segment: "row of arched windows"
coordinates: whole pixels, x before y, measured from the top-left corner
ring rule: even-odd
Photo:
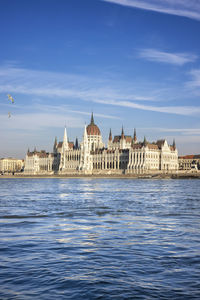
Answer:
[[[80,161],[80,154],[70,154],[69,155],[68,154],[66,158],[67,160],[68,161]]]
[[[123,161],[109,162],[105,162],[105,161],[103,162],[99,162],[93,163],[93,169],[100,169],[98,170],[107,169],[125,169],[127,166],[127,162]]]

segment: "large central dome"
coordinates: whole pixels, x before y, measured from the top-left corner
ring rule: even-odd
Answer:
[[[96,135],[100,136],[101,135],[100,130],[96,124],[94,123],[94,119],[93,114],[92,112],[91,121],[89,125],[88,125],[86,129],[87,129],[87,134],[90,135],[94,135],[98,136]]]

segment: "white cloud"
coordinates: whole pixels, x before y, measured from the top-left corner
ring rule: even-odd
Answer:
[[[78,98],[87,101],[93,101],[98,97],[102,97],[107,100],[115,98],[115,99],[119,99],[123,96],[123,99],[138,101],[152,101],[155,99],[148,95],[139,95],[131,93],[123,92],[118,88],[120,87],[112,88],[110,87],[110,83],[103,81],[100,79],[96,79],[85,76],[70,74],[54,72],[50,72],[33,70],[16,68],[8,67],[2,67],[0,70],[0,93],[16,93],[28,95],[45,96],[49,97],[72,98]]]
[[[64,127],[64,126],[67,121],[67,125],[74,128],[78,128],[83,127],[84,121],[77,117],[77,118],[70,116],[70,114],[66,115],[67,114],[53,113],[44,113],[36,112],[38,113],[16,114],[11,116],[11,118],[8,118],[7,115],[0,115],[0,120],[1,118],[2,123],[7,130],[25,130],[23,131],[30,130],[39,130],[43,128],[50,127],[60,128]]]
[[[185,17],[197,20],[200,20],[200,2],[195,0],[164,0],[166,1],[158,0],[103,0],[103,1],[131,7],[147,10],[163,13]]]
[[[31,70],[16,68],[9,68],[0,68],[0,93],[15,93],[35,96],[54,97],[56,102],[57,97],[63,98],[67,101],[76,99],[93,103],[98,103],[104,105],[111,105],[143,110],[182,115],[195,115],[200,113],[200,107],[190,106],[159,106],[136,103],[136,101],[153,101],[154,97],[147,95],[150,92],[146,89],[145,91],[146,95],[135,95],[127,92],[122,82],[121,88],[113,88],[113,84],[115,87],[117,82],[105,82],[100,79],[94,79],[77,75],[66,74]],[[27,96],[27,105],[31,105],[32,103]],[[107,115],[107,118],[112,118],[112,116]],[[101,115],[105,117],[106,113]],[[153,93],[156,95],[155,90]],[[117,84],[119,87],[119,82]],[[157,101],[157,96],[155,98]],[[63,103],[61,105],[63,108]]]
[[[73,110],[70,109],[65,105],[61,107],[60,106],[40,105],[36,105],[38,106],[32,107],[32,110],[36,108],[36,112],[30,113],[16,113],[12,114],[10,119],[7,114],[1,114],[0,119],[2,123],[7,130],[39,130],[46,128],[63,128],[66,123],[68,128],[84,128],[85,119],[77,115],[87,115],[90,119],[91,113],[88,112]],[[104,119],[119,119],[121,118],[110,115],[95,113],[95,118],[98,117]]]
[[[108,103],[106,101],[102,100],[97,100],[98,103],[102,103],[103,104],[119,106],[132,108],[135,109],[139,109],[144,110],[157,112],[174,114],[181,115],[198,115],[200,112],[200,107],[190,106],[171,106],[161,107],[157,106],[145,105],[140,104],[127,101],[117,101],[113,100]]]
[[[188,82],[187,81],[187,86],[194,88],[199,88],[200,86],[200,69],[195,69],[190,71],[190,75],[192,76],[192,80]]]
[[[92,113],[78,110],[76,110],[69,108],[72,106],[65,105],[59,106],[61,105],[53,105],[39,104],[35,104],[33,108],[37,110],[42,111],[47,113],[52,112],[56,112],[63,115],[70,115],[71,117],[71,114],[77,115],[78,114],[85,115],[90,117]],[[98,113],[95,112],[95,117],[99,117],[105,119],[120,119],[119,117],[111,115],[104,114]]]
[[[197,56],[193,54],[185,53],[173,53],[161,51],[154,49],[143,49],[141,50],[140,51],[139,56],[144,58],[150,61],[154,61],[159,62],[170,64],[177,65],[181,66],[187,63],[195,61],[197,58]]]
[[[150,127],[146,128],[139,128],[142,129],[144,131],[151,131],[149,132],[155,131],[160,132],[173,133],[177,133],[180,137],[180,135],[183,136],[200,136],[200,128],[165,128],[155,127],[151,128]]]

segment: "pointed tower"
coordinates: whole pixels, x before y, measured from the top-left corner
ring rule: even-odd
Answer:
[[[123,126],[122,126],[121,139],[124,139],[125,138],[124,133]]]
[[[122,125],[122,129],[120,143],[120,147],[121,149],[125,149],[126,147],[126,139],[125,138],[123,126]]]
[[[136,129],[134,127],[134,134],[133,139],[133,143],[136,144],[137,142]]]
[[[81,144],[81,154],[80,161],[79,170],[83,171],[85,174],[90,173],[92,170],[92,164],[89,146],[88,143],[88,139],[87,128],[85,124],[83,139],[83,142]]]
[[[64,151],[68,150],[69,149],[67,135],[67,133],[66,126],[64,130],[63,145],[62,146]]]
[[[110,129],[108,143],[108,149],[112,149],[112,136],[111,127]]]
[[[75,145],[75,149],[77,150],[79,146],[78,145],[78,138],[76,136]]]
[[[67,133],[66,126],[64,130],[64,135],[63,140],[61,152],[60,165],[59,169],[63,172],[65,170],[66,166],[66,151],[70,150],[69,149],[69,147],[67,137]]]
[[[109,137],[109,141],[112,141],[112,134],[111,129],[110,127]]]
[[[173,146],[174,150],[176,150],[176,146],[175,139],[173,139]]]
[[[91,120],[90,124],[93,125],[94,125],[94,120],[93,113],[92,111]]]
[[[53,149],[54,154],[58,153],[57,152],[57,137],[55,137],[55,139]]]
[[[88,150],[88,136],[87,132],[86,123],[84,129],[83,144],[85,152],[89,151]],[[93,114],[92,116],[91,120],[92,122]]]

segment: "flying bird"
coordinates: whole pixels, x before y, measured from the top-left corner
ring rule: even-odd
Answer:
[[[7,95],[9,100],[11,100],[12,103],[14,103],[14,101],[13,97],[9,94]]]

